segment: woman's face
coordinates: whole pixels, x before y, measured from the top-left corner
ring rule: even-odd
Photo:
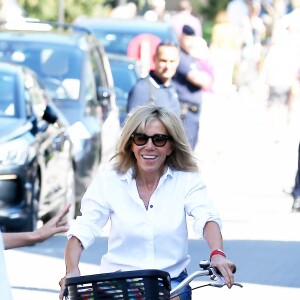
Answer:
[[[148,173],[161,175],[161,172],[165,164],[166,157],[171,154],[173,150],[171,142],[168,140],[164,146],[158,147],[154,145],[151,138],[149,138],[146,144],[142,146],[138,146],[132,141],[132,150],[136,158],[137,162],[138,172]],[[147,124],[145,130],[137,133],[143,133],[148,136],[152,136],[156,134],[161,134],[168,135],[167,130],[159,120],[155,120],[152,122]]]

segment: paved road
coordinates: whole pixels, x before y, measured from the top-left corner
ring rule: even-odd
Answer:
[[[262,297],[299,299],[300,293],[300,255],[300,214],[290,212],[292,199],[281,190],[286,187],[290,187],[293,183],[296,168],[297,148],[299,140],[300,110],[299,99],[295,103],[291,123],[280,132],[273,130],[262,102],[253,95],[253,99],[235,98],[229,101],[222,101],[211,98],[205,100],[201,122],[200,140],[196,152],[209,192],[223,219],[223,234],[225,242],[225,250],[238,267],[236,279],[244,284],[244,288],[221,289],[205,288],[195,291],[195,300],[209,295],[213,299],[219,298],[234,300],[262,299]],[[63,249],[65,242],[65,236],[57,236],[39,245],[6,251],[7,265],[15,300],[48,300],[57,299],[58,287],[57,282],[64,272]],[[107,238],[98,238],[94,245],[84,253],[81,268],[83,274],[97,273],[101,253],[105,251]],[[190,238],[190,252],[193,258],[190,265],[189,271],[195,270],[199,259],[208,257],[208,250],[204,242],[196,240],[191,229]]]

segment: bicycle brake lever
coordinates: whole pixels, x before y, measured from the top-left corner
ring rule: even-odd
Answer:
[[[222,286],[226,285],[224,278],[220,275],[218,273],[216,269],[214,268],[212,268],[210,269],[211,273],[210,278],[215,282],[211,282],[210,285],[216,287],[224,287]]]
[[[216,282],[213,282],[208,285],[215,287],[219,287],[220,288],[226,285],[225,279],[220,275],[219,276],[220,272],[212,267],[210,278]],[[244,286],[241,284],[236,282],[232,284],[242,288]]]
[[[239,283],[233,283],[233,285],[235,285],[241,288],[243,288],[243,285]]]
[[[211,286],[221,288],[227,284],[223,281],[217,280],[218,281],[208,284]],[[238,286],[238,287],[243,288],[243,285],[239,283],[233,283],[233,285]]]
[[[218,277],[216,280],[215,278],[213,283],[212,281],[209,285],[215,287],[221,288],[226,285],[225,281],[222,277]]]

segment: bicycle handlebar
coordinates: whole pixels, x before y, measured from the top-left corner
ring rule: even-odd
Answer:
[[[172,289],[170,293],[170,297],[171,299],[176,296],[181,289],[186,286],[197,277],[207,276],[210,277],[211,282],[207,284],[197,287],[197,288],[209,285],[210,286],[216,287],[220,288],[226,285],[225,280],[215,268],[210,266],[210,262],[208,261],[201,261],[199,265],[202,269],[202,270],[194,272],[185,279],[177,286],[173,289]],[[238,286],[242,288],[243,284],[237,283],[232,284]],[[234,274],[236,270],[236,267],[233,272]]]

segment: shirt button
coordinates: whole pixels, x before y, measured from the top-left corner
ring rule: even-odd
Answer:
[[[150,208],[153,208],[153,205],[150,205]]]

